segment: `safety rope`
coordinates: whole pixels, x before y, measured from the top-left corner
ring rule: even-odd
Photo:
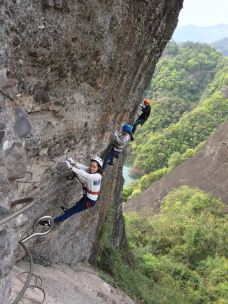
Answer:
[[[42,285],[42,279],[34,274],[33,273],[33,267],[34,265],[32,256],[28,249],[24,244],[27,241],[32,238],[36,236],[42,236],[48,234],[51,230],[53,228],[54,222],[53,218],[50,216],[43,216],[36,221],[33,226],[33,232],[32,234],[27,236],[23,239],[18,242],[18,243],[24,250],[29,259],[29,270],[28,272],[24,272],[19,275],[21,275],[25,273],[28,273],[28,275],[24,284],[24,285],[14,301],[13,300],[12,304],[18,304],[24,296],[25,293],[28,288],[34,288],[38,289],[43,293],[43,297],[42,301],[35,301],[41,304],[44,303],[46,296],[44,289],[41,287]],[[42,232],[36,232],[36,227],[38,226],[39,222],[45,220],[50,220],[50,225],[46,231]],[[30,283],[33,276],[35,279],[35,285],[30,285]],[[39,278],[41,286],[38,286],[37,283],[38,282],[37,278]]]
[[[33,261],[31,254],[28,249],[23,243],[19,242],[19,246],[20,244],[24,250],[26,254],[29,258],[29,271],[26,271],[19,274],[18,276],[19,280],[21,276],[25,274],[29,274],[28,275],[25,282],[23,287],[17,297],[12,303],[12,304],[16,304],[20,302],[22,298],[25,298],[25,292],[30,288],[37,289],[42,292],[43,296],[43,299],[39,301],[37,300],[36,299],[36,303],[43,304],[46,298],[46,294],[43,288],[42,287],[42,280],[39,276],[32,273],[34,264]],[[33,286],[30,283],[33,277],[35,281]]]
[[[24,246],[23,242],[19,241],[18,243],[24,250],[29,259],[29,269],[28,276],[25,282],[23,287],[19,293],[16,298],[12,303],[13,304],[18,304],[19,302],[22,298],[25,292],[29,286],[30,280],[31,282],[33,267],[33,260],[31,255],[29,251],[25,245]]]

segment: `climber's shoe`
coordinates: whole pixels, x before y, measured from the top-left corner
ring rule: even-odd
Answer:
[[[43,227],[51,227],[51,221],[49,220],[41,220],[40,222],[39,220],[39,225]]]
[[[113,162],[108,162],[108,164],[111,168],[112,167],[114,166]]]
[[[67,208],[63,206],[60,206],[61,211],[63,211],[65,213],[67,210]]]

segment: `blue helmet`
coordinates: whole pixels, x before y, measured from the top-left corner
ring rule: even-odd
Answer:
[[[122,129],[124,132],[131,133],[132,131],[132,126],[129,124],[124,124],[122,127]]]

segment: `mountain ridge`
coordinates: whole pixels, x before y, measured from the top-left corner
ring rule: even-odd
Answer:
[[[212,48],[213,47],[220,52],[225,56],[228,56],[228,37],[226,37],[222,39],[214,42],[212,43],[211,44]]]
[[[184,42],[189,41],[207,43],[212,43],[216,41],[220,40],[226,37],[228,37],[228,24],[225,24],[221,23],[223,24],[218,24],[210,26],[205,26],[205,27],[194,25],[188,25],[177,27],[172,37],[176,42]]]

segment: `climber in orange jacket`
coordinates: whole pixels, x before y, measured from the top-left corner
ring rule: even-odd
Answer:
[[[145,99],[144,100],[144,105],[141,105],[141,109],[142,113],[140,114],[138,118],[133,125],[132,134],[134,134],[138,125],[140,124],[143,125],[145,123],[149,116],[151,111],[151,105],[150,107],[151,100],[147,98]]]

